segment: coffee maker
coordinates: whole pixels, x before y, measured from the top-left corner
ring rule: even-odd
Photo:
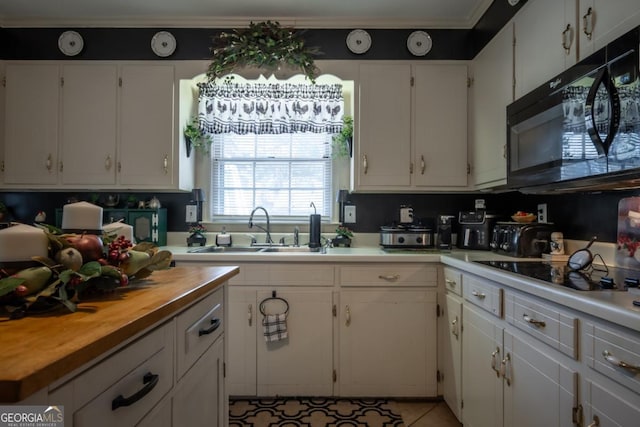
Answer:
[[[458,222],[459,220],[458,248],[462,249],[485,250],[490,250],[491,234],[496,220],[496,216],[488,213],[483,210],[477,210],[475,211],[459,212]]]
[[[437,231],[436,248],[443,250],[449,250],[452,248],[453,240],[452,242],[453,236],[452,230],[453,222],[456,216],[450,215],[445,215],[441,214],[437,216]]]

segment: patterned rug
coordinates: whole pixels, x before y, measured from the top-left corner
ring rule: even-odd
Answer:
[[[365,399],[309,398],[276,398],[272,399],[230,399],[229,420],[229,427],[331,427],[335,426],[346,427],[352,426],[377,427],[404,426],[401,416],[397,413],[391,401],[382,399],[369,400]]]

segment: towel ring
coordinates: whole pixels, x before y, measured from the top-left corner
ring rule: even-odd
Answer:
[[[276,296],[276,292],[274,290],[271,297],[266,298],[262,301],[261,302],[259,308],[260,311],[263,316],[267,316],[264,309],[265,303],[272,300],[278,300],[284,303],[286,308],[283,314],[287,315],[289,311],[289,304],[285,299]]]

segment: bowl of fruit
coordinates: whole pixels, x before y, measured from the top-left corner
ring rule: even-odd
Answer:
[[[513,215],[511,217],[515,222],[522,223],[529,223],[533,222],[536,218],[536,214],[530,213],[523,211],[518,211]]]

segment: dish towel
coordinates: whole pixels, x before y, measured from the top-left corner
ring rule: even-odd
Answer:
[[[286,322],[287,314],[285,313],[280,313],[278,314],[270,314],[264,315],[262,322],[265,341],[269,342],[273,342],[283,340],[288,338],[287,326]]]

